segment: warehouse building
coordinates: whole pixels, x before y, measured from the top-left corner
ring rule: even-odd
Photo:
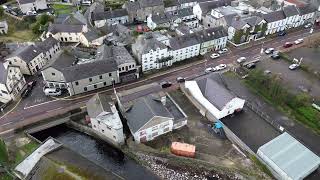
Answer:
[[[269,168],[277,179],[290,180],[298,180],[303,179],[313,172],[319,167],[320,163],[320,159],[317,155],[312,152],[289,134],[285,132],[262,146],[258,150],[257,154]]]

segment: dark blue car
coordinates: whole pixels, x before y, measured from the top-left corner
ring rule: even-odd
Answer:
[[[286,34],[286,32],[284,31],[282,31],[278,33],[278,36],[285,36]]]

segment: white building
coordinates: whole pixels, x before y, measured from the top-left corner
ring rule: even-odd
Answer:
[[[311,5],[305,5],[307,6],[298,7],[298,8],[300,15],[300,20],[298,26],[300,26],[306,24],[310,22],[310,23],[314,23],[317,10],[317,8]]]
[[[0,34],[7,34],[8,32],[8,26],[7,21],[3,20],[5,21],[0,21]]]
[[[30,11],[36,11],[41,10],[48,9],[48,6],[46,0],[17,0],[17,2],[21,11],[25,14]]]
[[[267,35],[272,34],[285,30],[287,22],[287,20],[282,10],[278,10],[267,14],[263,14],[263,18],[266,20],[267,24],[267,29],[265,33]]]
[[[1,63],[0,66],[0,102],[5,103],[7,103],[12,100],[16,100],[19,98],[22,91],[25,88],[26,82],[18,66],[9,65],[6,63]]]
[[[95,29],[93,27],[91,30],[90,28],[87,32],[83,33],[79,36],[80,38],[80,42],[83,46],[88,47],[98,47],[102,45],[104,41],[107,37],[107,35],[100,35],[102,34]]]
[[[199,21],[196,16],[193,12],[192,6],[191,8],[185,8],[177,10],[176,13],[172,14],[175,16],[179,19],[178,23],[183,23],[191,28],[195,28],[198,27],[199,23]]]
[[[286,27],[287,29],[294,28],[298,27],[299,25],[300,18],[300,14],[296,6],[292,5],[290,6],[285,6],[281,9],[283,9],[283,12],[287,20],[286,23]]]
[[[218,27],[206,29],[202,31],[196,32],[198,40],[199,40],[201,44],[200,47],[200,54],[204,54],[211,51],[214,51],[225,48],[227,43],[228,38],[228,34],[226,29],[223,28],[225,27],[220,26]]]
[[[193,98],[197,105],[196,106],[200,109],[200,113],[204,116],[212,116],[215,120],[219,120],[225,117],[234,113],[242,110],[245,103],[245,100],[239,98],[232,94],[225,88],[215,80],[213,76],[208,77],[194,81],[186,81],[184,85],[186,90],[186,93]]]
[[[167,46],[161,42],[152,37],[140,36],[139,36],[135,43],[132,45],[132,49],[133,53],[136,57],[137,58],[139,63],[141,64],[142,72],[148,71],[154,69],[159,69],[165,66],[171,66],[172,64],[172,60],[170,52]]]
[[[54,38],[52,37],[50,37],[41,42],[36,44],[36,46],[44,53],[44,57],[48,63],[53,57],[57,56],[58,53],[61,52],[60,42]]]
[[[143,142],[150,141],[157,137],[172,131],[172,130],[180,128],[187,124],[187,117],[182,110],[169,95],[161,91],[161,87],[157,84],[151,84],[147,85],[121,92],[117,94],[118,103],[122,114],[127,121],[130,131],[134,139],[138,143]],[[155,92],[151,94],[150,92]]]
[[[202,21],[205,17],[207,13],[211,11],[211,10],[219,7],[231,5],[231,0],[217,0],[215,1],[205,1],[198,3],[197,4],[193,6],[193,12],[200,21]]]
[[[87,110],[91,121],[91,125],[94,130],[99,133],[102,134],[110,140],[110,141],[120,145],[124,144],[125,136],[123,132],[123,126],[117,110],[115,105],[110,97],[104,94],[100,94],[98,93],[90,99],[86,104]]]
[[[193,33],[194,34],[190,34],[178,37],[172,38],[170,40],[170,47],[172,59],[172,63],[178,62],[183,60],[191,58],[199,55],[200,53],[200,43],[195,34]]]
[[[18,66],[23,74],[29,75],[33,75],[40,70],[46,65],[47,61],[43,52],[40,48],[34,45],[27,45],[29,46],[22,47],[17,50],[5,59],[10,65]]]
[[[115,10],[100,12],[96,12],[98,13],[93,12],[92,16],[92,20],[94,24],[95,27],[99,28],[104,26],[105,25],[109,26],[113,24],[119,24],[117,23],[124,24],[125,24],[129,22],[129,20],[128,13],[126,9],[115,9]]]

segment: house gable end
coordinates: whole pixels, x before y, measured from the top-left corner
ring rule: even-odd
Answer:
[[[138,131],[144,130],[154,126],[170,120],[172,120],[172,118],[159,116],[155,116],[149,120],[146,124],[141,127]]]

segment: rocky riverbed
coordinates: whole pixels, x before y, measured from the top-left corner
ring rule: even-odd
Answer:
[[[209,171],[202,169],[198,168],[194,168],[183,166],[185,167],[179,167],[168,163],[168,160],[163,158],[137,153],[138,158],[142,161],[146,162],[148,167],[158,176],[162,179],[189,180],[223,180],[227,179],[234,180],[243,179],[243,177],[234,175],[223,174],[213,171]]]

